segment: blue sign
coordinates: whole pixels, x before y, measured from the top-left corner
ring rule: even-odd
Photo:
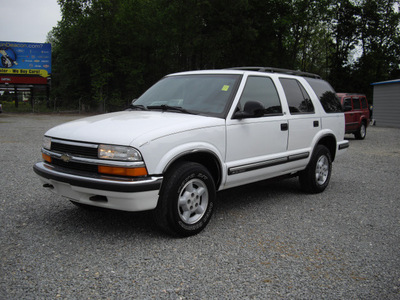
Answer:
[[[51,73],[51,43],[31,43],[9,42],[4,42],[0,41],[0,74],[17,75],[38,75],[44,77],[48,77]]]

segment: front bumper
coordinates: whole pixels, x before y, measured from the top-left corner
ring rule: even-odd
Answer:
[[[45,187],[49,187],[55,193],[69,198],[76,202],[101,207],[129,211],[138,211],[154,209],[157,204],[159,191],[162,181],[162,176],[156,176],[141,178],[129,178],[106,176],[84,172],[74,171],[64,168],[50,165],[44,162],[40,162],[33,165],[33,170],[39,177]]]

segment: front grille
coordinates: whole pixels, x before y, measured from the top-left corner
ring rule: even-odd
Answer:
[[[98,154],[97,146],[96,148],[95,148],[76,145],[63,143],[61,142],[52,142],[51,145],[51,150],[56,152],[65,153],[66,153],[77,156],[82,156],[94,158],[97,158]]]
[[[97,165],[93,165],[80,163],[72,162],[65,162],[59,159],[52,158],[52,164],[55,165],[70,169],[89,172],[94,173],[98,173],[98,169]]]
[[[93,144],[74,142],[70,141],[56,140],[52,140],[51,147],[51,151],[59,153],[66,154],[73,156],[84,157],[93,159],[93,158],[97,159],[98,155],[97,145]],[[52,160],[52,164],[66,168],[80,171],[84,171],[94,173],[98,173],[98,169],[97,165],[88,164],[76,162],[67,162],[61,159],[53,157]]]

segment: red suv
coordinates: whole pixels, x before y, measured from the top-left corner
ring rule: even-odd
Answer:
[[[344,93],[338,93],[337,95],[339,98],[344,110],[345,118],[345,133],[353,133],[357,139],[364,139],[366,136],[366,130],[369,123],[370,113],[368,103],[366,96],[362,94]]]

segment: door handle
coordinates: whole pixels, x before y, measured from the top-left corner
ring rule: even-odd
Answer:
[[[319,121],[314,121],[313,124],[314,127],[319,127]]]
[[[287,131],[288,129],[288,123],[282,123],[281,126],[281,131]]]

